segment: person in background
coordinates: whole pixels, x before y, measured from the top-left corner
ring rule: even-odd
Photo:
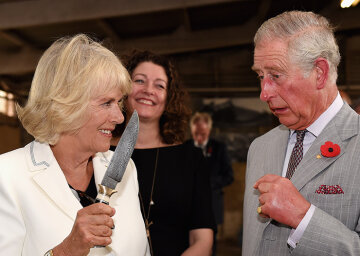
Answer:
[[[123,97],[131,90],[131,82],[128,73],[116,56],[106,48],[82,34],[71,37],[61,38],[52,44],[41,57],[34,75],[27,104],[23,107],[17,106],[18,116],[24,127],[35,139],[25,147],[0,155],[0,218],[2,226],[0,230],[0,254],[13,256],[28,255],[63,256],[106,255],[150,255],[138,197],[138,183],[134,163],[130,160],[122,180],[116,187],[117,192],[110,198],[110,205],[93,202],[98,192],[96,184],[100,184],[113,153],[108,150],[115,125],[123,122],[124,118],[120,109]]]
[[[210,137],[212,126],[212,118],[208,113],[202,112],[197,112],[190,118],[190,126],[192,138],[185,143],[192,145],[201,149],[205,158],[208,174],[209,172],[212,192],[212,201],[214,217],[217,225],[223,224],[224,220],[224,195],[223,188],[233,182],[233,171],[227,149],[225,144]],[[216,255],[216,233],[215,231],[214,236],[213,255]]]
[[[242,255],[278,255],[304,255],[308,256],[349,255],[360,255],[360,206],[359,202],[360,186],[360,126],[359,117],[340,96],[336,83],[337,75],[337,67],[340,61],[339,49],[335,39],[333,29],[326,18],[311,12],[292,11],[283,13],[266,21],[258,30],[254,39],[255,45],[253,70],[258,74],[261,86],[260,99],[267,103],[271,111],[279,120],[281,124],[277,127],[253,141],[248,152],[245,187]]]
[[[209,176],[206,172],[201,151],[183,143],[191,110],[187,106],[186,95],[180,85],[173,65],[166,57],[146,51],[134,51],[123,59],[126,67],[131,76],[133,88],[125,103],[125,115],[127,120],[135,109],[138,113],[140,124],[139,134],[132,157],[137,168],[140,190],[139,195],[143,211],[143,215],[148,231],[150,244],[153,249],[153,256],[181,256],[210,255],[212,246],[214,223],[211,204]],[[111,145],[116,145],[119,138],[114,138]]]

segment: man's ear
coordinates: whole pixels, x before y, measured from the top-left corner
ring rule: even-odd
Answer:
[[[327,60],[323,58],[319,58],[315,60],[315,67],[316,77],[317,89],[323,89],[325,86],[329,78],[329,65]]]

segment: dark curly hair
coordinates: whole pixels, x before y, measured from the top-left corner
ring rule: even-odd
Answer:
[[[184,142],[188,125],[188,121],[191,114],[191,110],[189,107],[189,97],[187,92],[182,87],[178,77],[178,74],[172,62],[167,57],[148,51],[133,50],[130,54],[122,56],[121,60],[131,76],[135,68],[140,64],[144,62],[151,62],[164,68],[166,74],[168,79],[167,96],[164,113],[162,115],[160,119],[160,134],[164,143],[169,144],[180,143]],[[122,133],[125,125],[120,125],[119,129],[120,131],[114,133],[115,136]],[[126,118],[130,118],[125,113]]]

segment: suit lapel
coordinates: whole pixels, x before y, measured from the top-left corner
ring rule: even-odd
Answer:
[[[300,163],[291,180],[297,189],[300,190],[311,180],[317,175],[326,169],[330,165],[343,155],[346,150],[348,139],[356,135],[358,130],[358,117],[356,113],[352,111],[348,105],[345,103],[339,112],[329,123],[315,140]],[[341,151],[339,155],[330,158],[322,156],[321,153],[320,148],[326,141],[330,141],[340,146]]]
[[[269,153],[269,160],[267,163],[267,168],[269,169],[264,170],[264,175],[269,173],[274,174],[281,176],[283,168],[289,137],[290,132],[289,129],[282,125],[281,124],[278,128],[277,134],[274,135],[270,147],[271,149]]]
[[[65,177],[58,164],[48,144],[44,144],[34,141],[28,145],[27,157],[31,172],[34,172],[33,179],[38,185],[46,196],[62,211],[73,220],[75,219],[77,211],[83,207],[72,193],[69,187]]]
[[[206,157],[212,158],[211,157],[214,155],[212,154],[217,154],[219,153],[217,149],[214,149],[215,144],[214,144],[212,139],[209,139],[209,140],[206,146],[206,150],[205,153]]]
[[[97,187],[97,191],[98,189],[98,184],[101,184],[103,178],[111,159],[113,152],[111,151],[106,151],[108,152],[101,153],[97,153],[93,160],[94,171],[95,183]]]

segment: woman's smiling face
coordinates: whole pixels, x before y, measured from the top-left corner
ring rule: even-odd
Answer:
[[[136,109],[141,119],[155,120],[159,120],[165,109],[167,95],[168,79],[164,69],[162,66],[155,64],[151,62],[142,62],[135,68],[131,76],[132,80],[132,91],[129,95],[127,101],[127,109],[131,112]]]
[[[123,96],[120,90],[114,89],[107,93],[98,96],[92,99],[90,102],[88,110],[89,118],[87,121],[74,136],[73,143],[80,145],[80,148],[87,152],[94,153],[107,151],[110,146],[110,141],[112,137],[112,132],[115,128],[116,125],[121,123],[124,121],[124,117],[121,111],[121,107],[119,103],[121,104]]]

